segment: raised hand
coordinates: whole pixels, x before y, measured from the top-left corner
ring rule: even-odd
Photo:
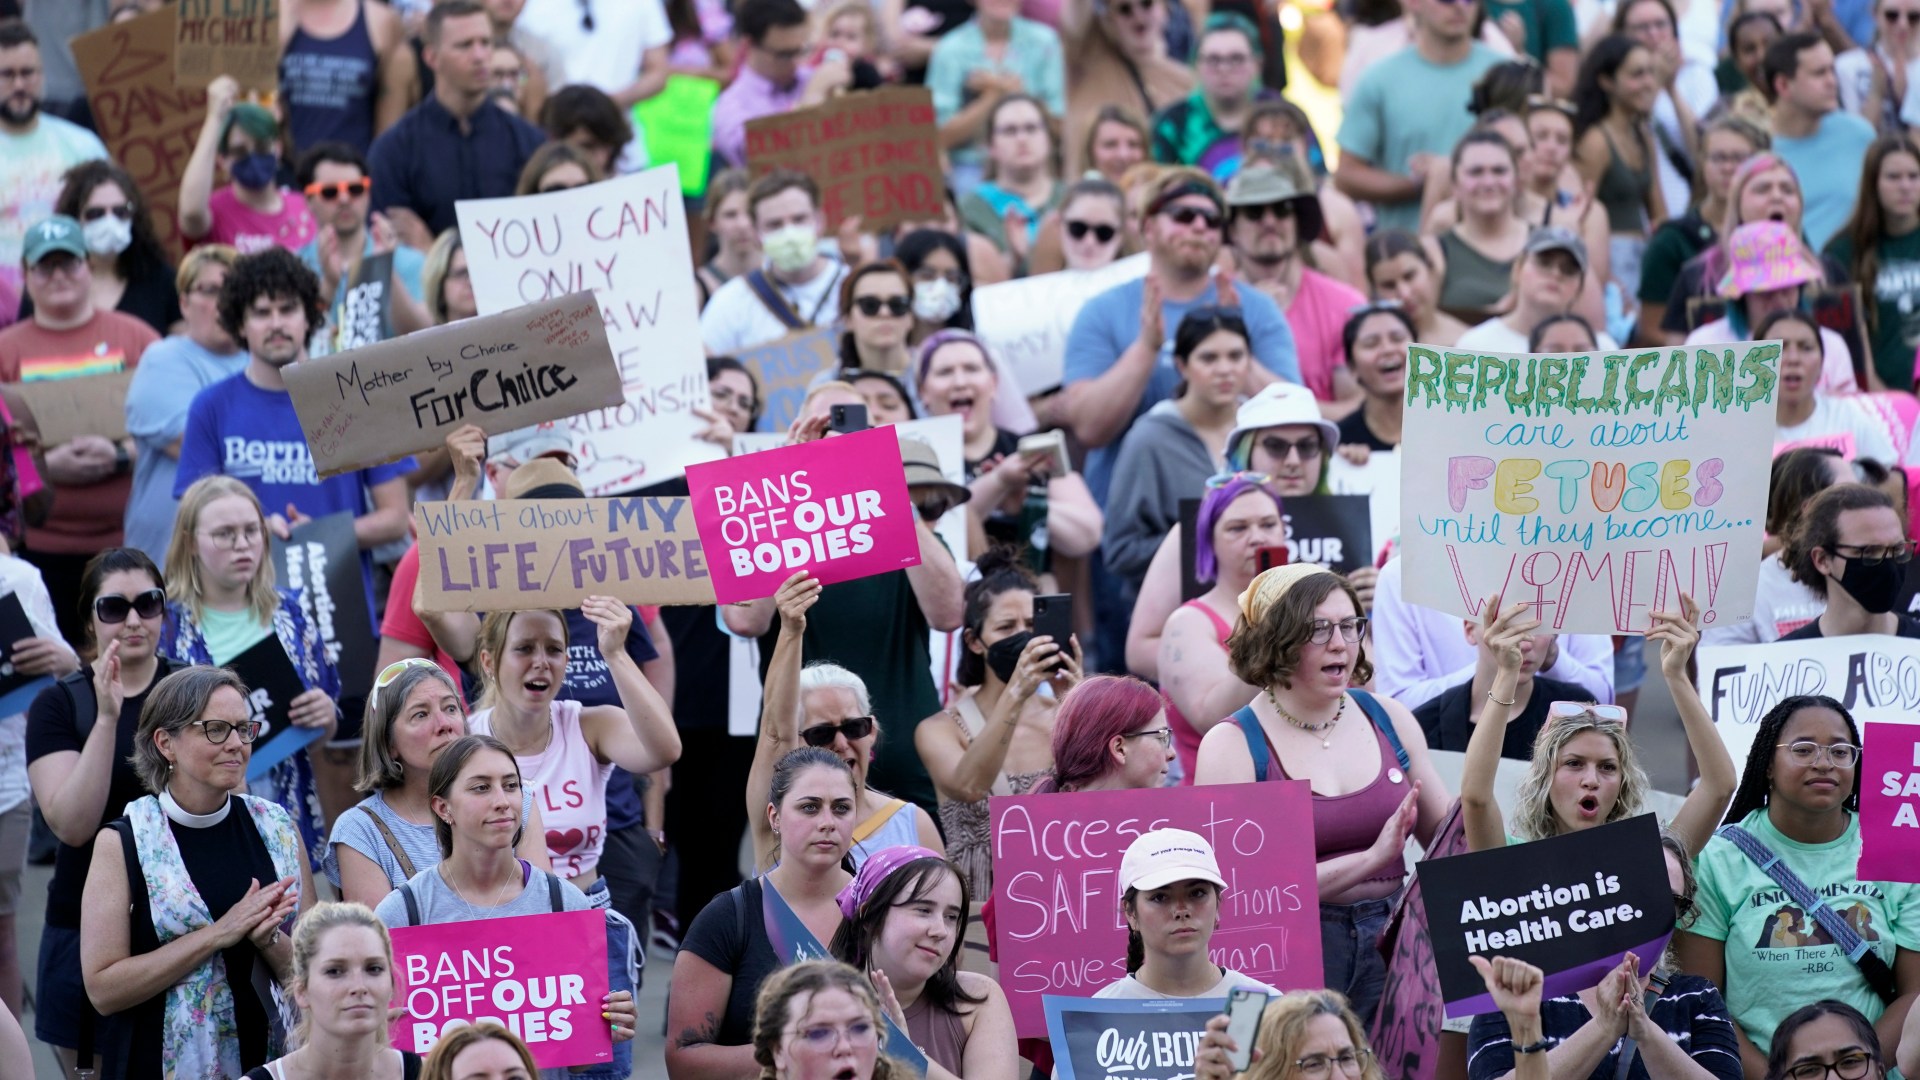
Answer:
[[[120,683],[121,660],[119,656],[121,642],[116,638],[109,641],[102,652],[94,669],[94,687],[97,706],[97,723],[117,726],[126,695]]]
[[[1502,610],[1500,604],[1502,597],[1497,594],[1489,598],[1483,609],[1482,635],[1489,648],[1495,654],[1501,672],[1518,672],[1525,660],[1522,644],[1541,626],[1540,619],[1529,617],[1529,608],[1523,604],[1517,604]]]
[[[1540,1013],[1543,982],[1542,969],[1515,958],[1507,957],[1488,958],[1475,955],[1467,958],[1482,977],[1489,994],[1500,1011],[1509,1018],[1537,1019]]]
[[[611,662],[617,657],[626,655],[626,643],[633,619],[633,609],[617,599],[604,596],[590,596],[583,599],[580,608],[583,615],[596,626],[597,643],[603,658]]]
[[[805,570],[800,570],[791,575],[780,587],[774,598],[783,633],[796,634],[804,633],[807,624],[806,613],[820,598],[823,588],[822,584]]]
[[[1689,595],[1681,594],[1680,612],[1652,612],[1652,625],[1645,637],[1662,643],[1660,659],[1662,674],[1669,679],[1685,679],[1688,660],[1700,640],[1700,607]]]

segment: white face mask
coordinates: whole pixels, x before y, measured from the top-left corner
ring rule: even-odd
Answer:
[[[957,286],[945,278],[937,278],[930,281],[914,282],[912,307],[915,315],[924,322],[937,324],[944,323],[959,309],[961,302],[960,292]]]
[[[132,225],[130,220],[123,220],[111,213],[83,225],[82,231],[87,248],[93,254],[104,256],[118,255],[130,246],[132,238]]]
[[[774,268],[783,272],[792,273],[805,269],[818,255],[818,239],[815,227],[810,222],[786,226],[762,237],[763,252]]]

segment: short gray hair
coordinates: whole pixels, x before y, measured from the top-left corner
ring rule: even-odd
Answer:
[[[248,696],[248,689],[240,678],[226,667],[191,666],[171,673],[154,686],[142,708],[130,763],[148,790],[156,795],[165,790],[171,766],[156,745],[155,735],[163,731],[176,739],[193,722],[202,719],[214,694],[225,687],[236,691],[244,701]]]
[[[858,712],[863,716],[872,715],[870,696],[865,683],[857,674],[835,663],[827,661],[819,661],[805,665],[800,674],[799,685],[802,696],[815,690],[840,689],[850,692],[855,699]]]

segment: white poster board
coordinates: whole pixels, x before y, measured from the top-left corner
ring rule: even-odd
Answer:
[[[1370,520],[1375,557],[1390,544],[1397,541],[1401,522],[1401,461],[1398,451],[1375,451],[1370,454],[1366,464],[1356,466],[1343,457],[1334,455],[1329,465],[1327,477],[1329,495],[1369,495]]]
[[[455,205],[478,311],[484,316],[585,289],[595,292],[626,395],[623,404],[585,412],[566,421],[575,442],[579,476],[590,497],[614,495],[679,476],[685,465],[718,457],[718,448],[693,438],[705,425],[690,410],[709,406],[704,354],[698,331],[699,306],[677,165],[670,165],[565,191],[519,197],[461,201]]]
[[[1010,372],[1025,395],[1032,396],[1061,386],[1067,337],[1081,308],[1088,299],[1117,285],[1146,276],[1151,256],[1143,252],[1094,271],[1062,271],[983,286],[973,292],[972,301],[976,330],[1004,371]]]
[[[1851,635],[1839,637],[1726,646],[1701,646],[1697,651],[1698,689],[1737,766],[1745,761],[1761,718],[1781,700],[1795,695],[1824,695],[1840,701],[1860,726],[1870,722],[1920,723],[1920,640],[1883,635]]]
[[[1707,628],[1749,617],[1755,595],[1775,424],[1773,403],[1780,345],[1777,341],[1609,354],[1478,354],[1410,345],[1402,461],[1402,541],[1408,601],[1474,620],[1490,595],[1533,606],[1546,627],[1561,633],[1644,634],[1654,610],[1678,610],[1681,592],[1695,597]]]

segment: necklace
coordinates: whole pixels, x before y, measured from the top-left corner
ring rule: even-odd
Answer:
[[[1320,737],[1324,749],[1330,749],[1330,737],[1327,733],[1336,726],[1344,714],[1346,695],[1342,694],[1332,719],[1316,724],[1303,721],[1295,717],[1282,707],[1270,687],[1266,691],[1267,698],[1274,711],[1289,725]]]
[[[473,920],[489,918],[470,904],[457,883],[447,873],[446,862],[441,862],[439,869],[440,876],[462,905]],[[504,901],[505,893],[516,883],[513,879],[521,875],[511,875],[496,894],[493,903],[487,906],[486,910],[498,909]],[[516,870],[519,865],[516,859]]]

